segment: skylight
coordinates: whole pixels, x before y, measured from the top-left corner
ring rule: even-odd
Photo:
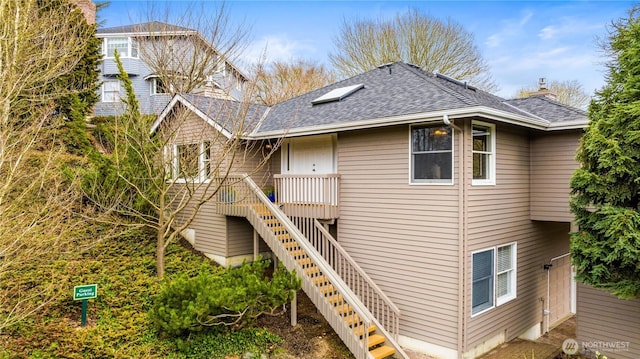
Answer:
[[[352,94],[362,88],[364,88],[364,83],[355,85],[334,89],[323,95],[311,101],[313,105],[341,100]]]

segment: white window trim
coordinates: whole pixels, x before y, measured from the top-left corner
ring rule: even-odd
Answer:
[[[110,103],[116,103],[121,102],[121,85],[119,80],[107,80],[102,83],[101,90],[101,102]],[[118,96],[114,99],[116,100],[108,100],[105,96],[106,91],[105,88],[107,83],[117,83],[118,87]],[[116,92],[114,91],[109,91],[112,92]]]
[[[442,123],[424,123],[422,124],[417,124],[409,126],[409,144],[408,148],[409,156],[409,166],[408,181],[409,185],[422,186],[426,185],[429,186],[453,186],[455,183],[455,136],[455,131],[452,130],[452,139],[451,162],[452,160],[451,169],[451,181],[444,180],[446,181],[422,180],[416,182],[413,178],[413,170],[414,166],[413,161],[413,136],[413,127],[443,127]]]
[[[481,126],[488,127],[490,131],[491,142],[490,144],[491,146],[489,156],[489,179],[472,179],[472,186],[479,186],[496,185],[496,133],[495,124],[488,123],[479,121],[472,121],[472,129],[473,125],[477,125]],[[472,162],[473,160],[473,153],[475,152],[473,149],[473,131],[471,131],[472,143],[471,149],[472,153]],[[473,178],[473,172],[472,175]]]
[[[156,76],[149,79],[151,80],[150,93],[151,96],[158,95],[167,95],[170,93],[166,92],[158,92],[157,90],[159,78]]]
[[[512,242],[506,244],[489,247],[474,251],[471,254],[472,261],[471,262],[471,268],[473,268],[473,255],[477,253],[493,250],[494,255],[493,262],[494,267],[493,276],[493,305],[473,314],[473,269],[471,269],[471,293],[470,298],[471,308],[470,306],[471,314],[471,318],[475,317],[492,310],[517,298],[517,242]],[[498,264],[497,263],[498,248],[506,247],[508,246],[513,246],[513,253],[512,251],[513,259],[513,280],[511,283],[511,290],[510,294],[501,297],[497,297],[497,278],[498,274],[497,269]]]
[[[173,155],[170,162],[170,178],[176,183],[206,183],[211,180],[206,174],[204,165],[210,165],[211,161],[211,154],[210,152],[208,160],[205,155],[205,142],[209,142],[209,150],[211,150],[211,141],[204,141],[199,143],[198,142],[199,147],[198,162],[198,175],[193,178],[180,177],[179,151],[178,150],[179,146],[192,144],[194,143],[173,143],[172,150]]]
[[[126,37],[128,42],[127,49],[127,53],[125,57],[125,54],[120,53],[121,58],[139,58],[139,53],[140,51],[138,43],[137,53],[136,56],[131,56],[132,51],[133,47],[133,42],[136,40],[131,37]],[[102,51],[104,58],[109,59],[114,59],[115,57],[109,55],[108,51],[108,47],[107,45],[108,39],[112,39],[125,38],[125,36],[112,36],[103,38]]]

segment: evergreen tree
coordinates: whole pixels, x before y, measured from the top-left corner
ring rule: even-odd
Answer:
[[[608,40],[604,47],[612,57],[608,65],[607,84],[597,93],[590,105],[588,113],[590,121],[578,150],[577,158],[582,166],[576,171],[571,180],[572,195],[571,208],[576,217],[579,231],[572,233],[571,250],[573,262],[576,267],[578,280],[598,288],[602,288],[621,298],[639,298],[640,292],[640,129],[640,7],[634,7],[629,12],[628,17],[613,23]]]

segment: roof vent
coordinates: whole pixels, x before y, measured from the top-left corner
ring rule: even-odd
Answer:
[[[436,77],[447,81],[462,87],[469,90],[476,91],[476,87],[475,87],[468,85],[466,81],[460,81],[445,75],[439,73],[435,73]]]
[[[339,101],[347,97],[360,89],[364,88],[364,83],[355,85],[344,87],[334,89],[323,95],[311,101],[313,105],[330,102]]]

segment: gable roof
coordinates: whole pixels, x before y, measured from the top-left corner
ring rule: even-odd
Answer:
[[[167,116],[178,106],[183,106],[187,108],[228,138],[232,137],[240,131],[245,135],[248,135],[256,130],[260,122],[268,112],[269,108],[263,105],[243,103],[239,101],[192,94],[176,94],[154,122],[149,132],[154,133]]]
[[[514,100],[507,100],[445,76],[424,71],[413,65],[399,62],[381,66],[369,71],[279,103],[269,108],[264,107],[263,118],[256,129],[245,137],[257,139],[285,136],[289,137],[421,122],[442,122],[447,119],[479,117],[541,130],[581,129],[587,125],[586,113],[549,100],[534,98]],[[356,87],[357,90],[327,101],[313,101],[337,90]],[[195,102],[190,104],[204,114],[208,113]],[[182,96],[188,103],[194,97]]]

